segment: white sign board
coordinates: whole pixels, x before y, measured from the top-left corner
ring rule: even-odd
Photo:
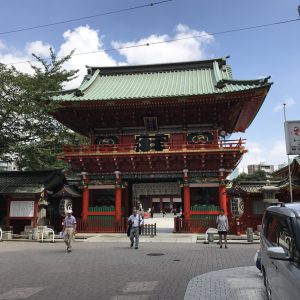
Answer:
[[[34,201],[11,201],[10,204],[10,217],[34,217]]]
[[[285,130],[286,146],[286,150],[288,155],[299,155],[300,153],[300,121],[286,121],[284,125],[285,125]]]

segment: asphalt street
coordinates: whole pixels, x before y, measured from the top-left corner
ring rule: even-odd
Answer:
[[[14,242],[0,242],[0,299],[55,299],[59,300],[106,299],[183,299],[190,281],[197,276],[209,272],[225,269],[254,265],[253,258],[258,245],[230,245],[228,249],[221,249],[215,244],[167,243],[141,243],[140,248],[136,250],[129,247],[129,243],[103,243],[99,242],[91,243],[80,241],[75,241],[72,253],[68,254],[63,243]]]

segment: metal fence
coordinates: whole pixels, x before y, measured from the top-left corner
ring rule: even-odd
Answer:
[[[142,231],[141,229],[141,235],[144,236],[156,236],[156,223],[154,224],[145,224],[141,227]]]
[[[77,220],[77,232],[82,233],[122,233],[126,232],[126,226],[124,220],[122,223],[118,223],[113,219],[102,219],[88,220],[84,222],[84,221],[80,219],[81,220]]]
[[[181,218],[174,218],[174,232],[180,233],[184,232],[186,233],[190,232],[201,233],[205,233],[208,228],[217,226],[216,225],[216,220],[211,218],[193,219],[189,219],[191,220],[187,221]]]

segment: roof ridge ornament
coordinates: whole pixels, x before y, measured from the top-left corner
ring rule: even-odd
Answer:
[[[74,93],[75,96],[80,97],[78,96],[83,96],[84,94],[80,89],[76,89]]]
[[[222,80],[224,79],[220,80],[219,80],[215,86],[216,88],[221,89],[225,87],[225,82]]]
[[[268,80],[272,77],[270,76],[260,79],[260,81],[258,81],[262,84],[264,84],[268,83]]]

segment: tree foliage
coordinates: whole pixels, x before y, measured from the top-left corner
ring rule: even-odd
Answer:
[[[247,181],[264,181],[268,179],[268,177],[265,171],[261,170],[257,170],[259,171],[256,171],[252,174],[242,173],[236,177],[233,181],[236,182],[236,181],[240,182]]]
[[[50,49],[50,60],[44,59],[33,54],[38,64],[31,65],[33,71],[32,75],[22,73],[18,71],[13,67],[8,68],[5,64],[0,64],[0,158],[4,160],[14,160],[19,168],[33,170],[38,170],[48,168],[65,167],[64,163],[57,160],[57,156],[62,150],[62,144],[84,143],[85,139],[71,131],[55,120],[51,115],[58,107],[59,104],[50,100],[55,92],[61,91],[66,83],[75,78],[78,71],[74,70],[68,71],[63,68],[63,64],[71,58],[72,52],[68,55],[62,58],[58,59],[52,49]]]

